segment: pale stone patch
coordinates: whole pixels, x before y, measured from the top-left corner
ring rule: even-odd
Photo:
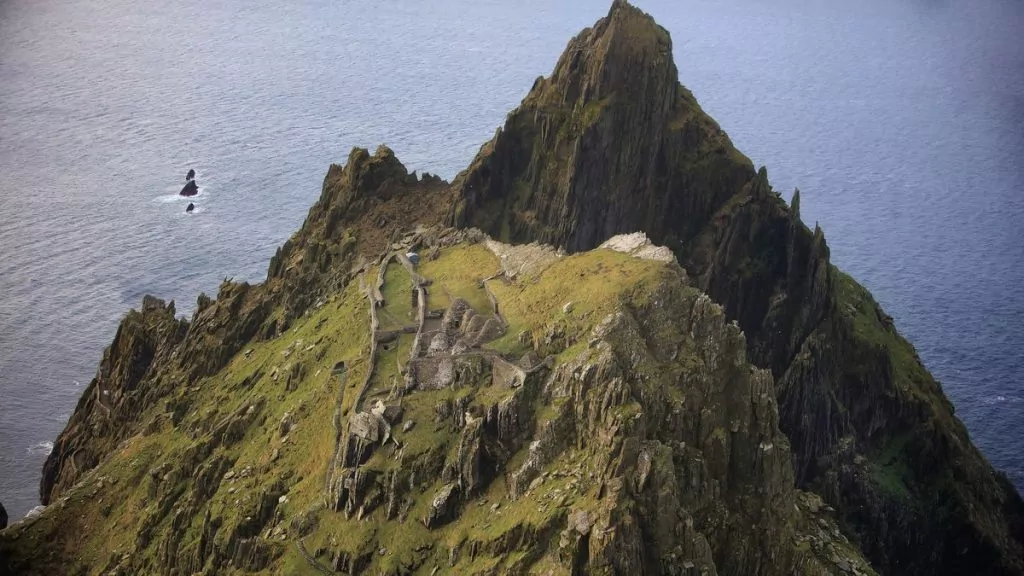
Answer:
[[[563,252],[548,245],[534,243],[523,245],[508,245],[489,238],[485,241],[486,247],[498,257],[503,272],[508,278],[512,279],[522,276],[531,276],[539,274],[553,263],[564,256]]]
[[[643,231],[634,233],[617,235],[609,239],[599,246],[599,248],[612,250],[628,254],[640,259],[667,262],[675,262],[675,257],[668,247],[654,245]]]

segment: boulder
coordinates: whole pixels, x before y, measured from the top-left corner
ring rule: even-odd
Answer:
[[[378,398],[374,403],[371,409],[371,413],[381,418],[389,424],[394,425],[401,418],[403,411],[402,407],[398,405],[388,405]]]
[[[423,520],[427,529],[436,527],[448,521],[454,510],[458,494],[458,484],[453,482],[445,485],[437,492],[431,502],[427,517]]]
[[[359,412],[353,416],[350,422],[350,433],[368,442],[386,442],[390,435],[390,426],[379,416],[375,414],[366,412]]]
[[[186,213],[190,213],[194,211],[195,207],[196,206],[192,203],[189,203],[187,207],[186,208]]]

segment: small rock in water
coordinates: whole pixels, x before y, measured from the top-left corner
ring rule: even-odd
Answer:
[[[194,179],[192,180],[188,180],[187,182],[180,192],[180,195],[188,197],[198,195],[198,186]]]

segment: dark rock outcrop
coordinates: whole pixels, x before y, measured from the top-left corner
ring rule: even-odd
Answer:
[[[152,373],[150,368],[166,360],[188,331],[188,323],[175,318],[175,305],[146,295],[139,311],[131,310],[122,321],[112,343],[105,351],[98,371],[83,393],[66,427],[58,437],[44,464],[40,488],[40,500],[47,505],[76,481],[81,474],[92,468],[122,440],[133,432],[137,417],[153,403],[163,400],[162,390],[141,385]]]
[[[0,502],[0,530],[6,527],[8,523],[8,515],[6,510]]]
[[[198,194],[198,186],[194,179],[189,179],[186,183],[181,190],[179,194],[182,196],[189,197],[194,196]]]
[[[190,181],[194,180],[196,174],[194,169],[189,169],[189,170],[186,175],[186,181]]]
[[[793,442],[798,484],[819,492],[842,513],[843,525],[884,572],[913,574],[1024,574],[1024,506],[1019,495],[973,446],[940,387],[863,288],[831,266],[823,232],[806,228],[799,218],[799,194],[790,208],[770,187],[764,168],[757,172],[677,79],[669,34],[643,12],[616,0],[607,17],[572,40],[549,78],[538,79],[522,103],[453,184],[457,197],[449,221],[459,226],[476,226],[506,241],[544,241],[575,251],[591,249],[613,234],[644,230],[654,242],[669,246],[698,283],[748,335],[752,361],[777,377],[782,428]]]
[[[189,203],[185,211],[188,213],[194,212],[195,206],[193,203]]]
[[[347,284],[358,265],[357,250],[364,255],[379,255],[400,234],[419,224],[430,226],[442,222],[450,207],[447,183],[437,177],[418,180],[415,173],[410,173],[389,148],[381,146],[372,154],[361,148],[353,149],[345,166],[331,165],[324,180],[321,196],[311,209],[301,229],[280,247],[271,260],[267,279],[280,294],[287,318],[294,318],[323,296]]]

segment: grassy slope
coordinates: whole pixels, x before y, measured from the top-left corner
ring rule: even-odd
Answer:
[[[284,506],[285,515],[316,505],[322,492],[324,475],[333,445],[332,419],[339,380],[329,376],[333,363],[344,360],[349,368],[347,392],[351,392],[367,368],[368,322],[364,300],[353,283],[339,297],[316,312],[297,321],[291,331],[273,340],[253,345],[249,357],[239,353],[220,373],[178,393],[196,396],[193,410],[176,428],[165,422],[150,434],[135,436],[70,492],[67,502],[44,515],[21,537],[30,539],[31,546],[19,545],[18,552],[34,554],[37,568],[48,566],[46,559],[77,557],[78,563],[68,573],[98,573],[110,556],[130,551],[143,519],[156,505],[148,492],[153,481],[149,472],[184,459],[184,454],[211,435],[200,433],[236,410],[262,399],[266,402],[258,419],[246,430],[243,438],[228,448],[217,448],[210,458],[222,457],[234,462],[231,469],[237,477],[248,466],[254,471],[249,477],[223,482],[209,501],[211,516],[222,518],[225,526],[236,524],[252,509],[253,496],[280,478],[286,478],[288,502]],[[293,392],[285,391],[286,365],[304,364],[306,376]],[[283,439],[278,426],[285,413],[294,413],[299,424]],[[203,521],[202,515],[193,518],[188,530],[197,533]],[[158,409],[143,418],[164,421]],[[156,527],[155,533],[170,529],[167,518]],[[260,377],[246,387],[246,379],[255,374]],[[155,545],[141,553],[155,556]],[[40,573],[59,573],[43,568]],[[108,529],[96,530],[102,522]],[[275,450],[280,456],[271,462]]]
[[[289,521],[311,511],[319,526],[303,540],[308,550],[348,548],[354,552],[369,546],[385,546],[389,551],[375,558],[375,567],[386,572],[412,563],[415,547],[443,543],[449,546],[471,538],[491,542],[520,525],[543,526],[560,517],[565,506],[536,506],[556,488],[554,482],[532,497],[508,504],[503,480],[491,482],[482,495],[481,505],[469,505],[461,519],[432,533],[421,524],[437,482],[432,481],[416,499],[405,522],[381,520],[379,510],[362,522],[322,509],[325,474],[333,451],[333,424],[340,379],[329,374],[337,361],[344,361],[348,368],[342,402],[347,409],[366,372],[369,346],[367,302],[354,282],[324,306],[297,320],[289,331],[275,339],[245,347],[221,372],[177,393],[194,396],[193,410],[174,428],[158,407],[142,418],[153,422],[148,433],[133,437],[70,492],[66,501],[55,505],[14,539],[0,542],[41,573],[95,574],[125,552],[147,556],[155,572],[160,564],[159,542],[169,530],[186,530],[179,549],[187,551],[199,541],[204,514],[195,514],[184,526],[172,527],[170,513],[154,527],[149,547],[135,551],[135,539],[147,516],[155,513],[154,472],[158,475],[209,439],[219,423],[255,404],[259,413],[238,442],[216,448],[206,461],[226,459],[234,478],[222,481],[207,503],[212,519],[223,524],[214,541],[223,546],[231,528],[253,514],[259,495],[284,482],[286,501],[278,507],[280,532],[269,539],[280,555],[268,571],[286,574],[316,574],[300,554],[289,531]],[[513,326],[510,335],[522,330],[536,333],[555,323],[581,334],[615,307],[620,298],[643,289],[644,279],[654,279],[660,263],[642,261],[610,251],[597,251],[562,259],[541,276],[510,286],[497,279],[488,282]],[[497,259],[481,245],[462,245],[446,250],[439,259],[425,262],[419,272],[435,281],[428,306],[433,309],[446,306],[450,297],[463,297],[482,313],[490,307],[480,281],[498,270]],[[405,417],[418,425],[403,437],[405,462],[442,456],[458,435],[447,426],[434,424],[434,406],[440,400],[468,394],[492,405],[508,393],[487,387],[476,390],[446,390],[414,393],[404,399]],[[401,313],[408,274],[393,262],[386,275],[385,294],[392,284],[402,286],[401,295],[388,303]],[[407,355],[407,345],[382,355],[375,382],[396,372],[393,355]],[[465,566],[477,570],[517,560],[515,555],[502,559],[480,557]],[[379,450],[365,468],[385,471],[398,465]],[[302,365],[304,375],[293,391],[286,391],[289,366]],[[185,499],[191,486],[190,478],[172,476]],[[296,423],[283,438],[279,424],[287,412]],[[572,313],[562,314],[563,303],[575,302]],[[74,566],[60,568],[63,558],[76,558]],[[482,503],[504,502],[496,513]],[[541,418],[548,412],[537,406]]]

